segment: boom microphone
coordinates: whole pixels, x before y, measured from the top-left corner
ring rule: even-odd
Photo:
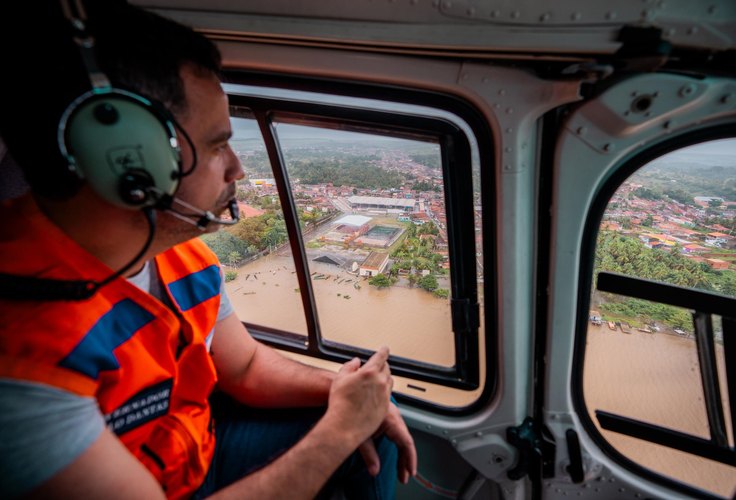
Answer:
[[[181,220],[193,225],[204,231],[210,223],[222,225],[235,225],[239,220],[239,209],[236,198],[229,200],[227,207],[231,217],[230,219],[223,219],[215,216],[212,212],[200,209],[176,197],[163,196],[160,200],[158,207],[162,210]],[[172,204],[177,204],[194,213],[183,213],[172,208]]]

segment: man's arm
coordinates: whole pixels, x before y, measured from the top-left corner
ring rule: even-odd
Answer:
[[[308,366],[285,357],[276,351],[252,338],[234,313],[216,324],[211,350],[212,357],[218,373],[218,387],[242,403],[255,407],[291,407],[322,406],[326,404],[335,373]]]
[[[336,469],[360,443],[364,441],[378,429],[386,414],[392,383],[387,363],[388,349],[382,348],[362,368],[357,358],[343,366],[331,387],[326,414],[297,444],[269,465],[247,476],[215,494],[214,498],[313,498]],[[61,497],[66,498],[164,498],[163,492],[153,477],[109,430],[105,429],[99,438],[78,458],[31,494],[33,498]]]
[[[280,407],[318,406],[325,404],[335,375],[331,372],[308,366],[286,358],[274,350],[252,338],[234,313],[217,323],[212,345],[212,355],[219,376],[218,386],[236,399],[251,406]],[[416,476],[417,460],[414,442],[397,408],[391,404],[380,430],[397,445],[399,451],[398,478],[403,483],[407,483],[410,477]],[[370,474],[377,475],[380,469],[380,463],[371,439],[367,439],[359,448]]]
[[[357,358],[345,364],[337,374],[330,390],[327,411],[317,423],[298,443],[269,465],[216,493],[212,498],[241,498],[248,495],[257,498],[313,498],[343,461],[363,442],[377,431],[387,412],[392,382],[387,362],[388,349],[383,347],[361,367]]]
[[[52,498],[86,499],[91,498],[122,499],[131,498],[164,499],[165,495],[157,481],[143,465],[135,458],[110,430],[105,429],[97,440],[74,461],[32,492],[28,497],[41,499]]]

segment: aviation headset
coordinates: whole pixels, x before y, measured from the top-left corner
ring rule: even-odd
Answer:
[[[67,161],[69,170],[88,183],[93,190],[106,201],[122,208],[140,209],[160,204],[174,195],[183,176],[180,151],[176,133],[176,121],[164,106],[153,100],[129,91],[113,88],[107,76],[99,69],[94,54],[94,38],[87,32],[86,15],[81,0],[61,0],[64,14],[74,29],[74,40],[78,46],[93,89],[76,98],[63,113],[58,126],[57,141],[61,154]]]
[[[149,233],[143,248],[122,268],[99,282],[88,280],[61,280],[0,273],[0,298],[15,300],[84,300],[93,296],[99,289],[125,273],[143,256],[153,240],[155,229],[155,208],[162,210],[203,230],[211,222],[231,225],[239,221],[237,203],[234,199],[229,204],[231,219],[220,219],[213,214],[174,197],[182,178],[192,173],[197,163],[196,150],[185,130],[179,126],[171,113],[161,103],[130,91],[113,88],[108,78],[98,67],[94,53],[94,39],[87,31],[85,10],[81,0],[60,0],[63,13],[74,29],[74,40],[79,48],[92,88],[74,100],[61,115],[57,131],[57,141],[60,152],[67,162],[69,170],[88,183],[99,196],[111,204],[127,209],[142,209],[148,221]],[[177,135],[177,129],[191,146],[193,164],[187,171],[183,171]],[[172,208],[174,202],[193,213],[182,213]]]
[[[85,25],[86,16],[81,0],[61,0],[63,12],[75,31],[74,37],[93,88],[73,101],[62,115],[57,132],[57,140],[60,151],[67,161],[69,170],[88,183],[97,194],[110,203],[125,208],[138,209],[155,207],[203,230],[211,223],[231,226],[239,221],[238,202],[233,198],[228,205],[230,219],[224,219],[175,197],[181,179],[192,173],[197,164],[196,149],[190,137],[164,105],[154,100],[132,92],[112,87],[108,78],[97,66],[94,53],[94,38],[90,36]],[[185,172],[182,166],[177,130],[189,144],[192,156],[192,166]],[[174,203],[185,208],[189,213],[183,213],[171,207]]]

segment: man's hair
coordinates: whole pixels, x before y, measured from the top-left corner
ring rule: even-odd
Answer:
[[[13,13],[0,12],[1,17],[24,26],[32,26],[41,43],[42,50],[23,39],[10,39],[6,32],[0,41],[10,55],[4,66],[5,70],[0,91],[0,134],[16,161],[20,165],[31,188],[36,194],[53,199],[65,199],[76,193],[82,183],[68,168],[57,146],[57,129],[61,115],[73,100],[91,88],[69,21],[63,17],[60,5],[55,1],[13,2]],[[94,38],[97,64],[115,87],[135,92],[162,103],[173,113],[180,116],[186,112],[186,101],[180,71],[182,66],[189,65],[203,74],[220,75],[220,53],[211,41],[185,26],[117,0],[86,1],[88,31]]]

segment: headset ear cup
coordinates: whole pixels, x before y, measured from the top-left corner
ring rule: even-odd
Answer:
[[[101,93],[87,93],[72,103],[63,116],[59,128],[59,141],[61,150],[69,162],[70,168],[88,183],[97,194],[107,201],[120,207],[136,209],[155,204],[159,195],[173,195],[178,187],[181,169],[178,145],[172,120],[153,105],[151,101],[135,94],[116,89]]]
[[[120,179],[118,189],[120,198],[128,205],[142,207],[151,205],[151,201],[155,201],[151,189],[154,184],[150,174],[143,170],[136,170],[130,169]]]

